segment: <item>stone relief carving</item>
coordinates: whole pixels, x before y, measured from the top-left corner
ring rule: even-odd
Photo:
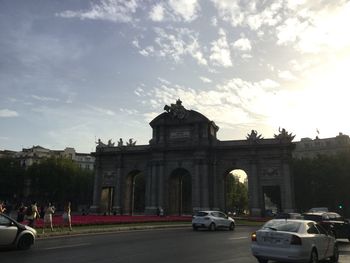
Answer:
[[[182,104],[182,102],[179,98],[176,102],[176,104],[171,104],[170,106],[166,105],[164,106],[164,110],[170,114],[171,114],[172,117],[180,119],[184,119],[188,116],[188,112],[184,107]]]
[[[279,174],[279,172],[277,168],[267,168],[263,169],[262,173],[264,177],[277,177]]]
[[[112,171],[108,171],[103,173],[103,185],[107,186],[111,186],[115,184],[116,178],[116,173]]]

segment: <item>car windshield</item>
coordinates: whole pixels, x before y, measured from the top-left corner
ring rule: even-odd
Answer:
[[[204,217],[202,216],[206,216],[209,214],[206,212],[204,212],[200,211],[202,212],[198,212],[197,211],[196,216]]]
[[[269,229],[278,231],[293,232],[298,232],[301,224],[300,222],[295,222],[289,221],[285,220],[287,221],[270,221],[266,223],[263,227],[263,229]]]

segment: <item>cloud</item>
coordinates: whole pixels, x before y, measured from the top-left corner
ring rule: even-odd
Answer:
[[[49,97],[40,96],[36,95],[32,95],[31,97],[37,100],[45,102],[54,101],[58,102],[59,100],[60,99]]]
[[[248,38],[243,37],[239,39],[233,43],[233,48],[234,48],[241,51],[250,51],[252,49],[251,44],[251,43]]]
[[[149,14],[149,16],[151,19],[152,20],[158,22],[163,20],[164,18],[164,6],[163,8],[162,4],[158,4],[154,6]]]
[[[7,109],[0,109],[0,118],[3,118],[16,117],[20,115],[15,111]]]
[[[280,13],[283,6],[283,1],[280,0],[271,2],[269,1],[251,1],[229,0],[212,0],[215,6],[219,13],[219,17],[224,21],[230,23],[233,27],[242,26],[248,26],[252,31],[257,31],[263,26],[275,26],[281,19]]]
[[[180,64],[186,56],[192,57],[200,65],[207,65],[207,61],[204,56],[202,49],[198,41],[198,33],[194,33],[194,31],[184,28],[175,28],[170,27],[166,30],[162,28],[157,27],[155,30],[156,36],[154,42],[155,42],[154,46],[148,46],[144,48],[141,47],[138,41],[134,41],[134,46],[139,49],[140,54],[144,56],[155,56],[163,58],[168,58]]]
[[[220,38],[217,40],[212,42],[211,45],[212,45],[211,50],[210,60],[212,61],[214,65],[226,67],[230,67],[233,65],[231,59],[231,55],[228,43],[226,38],[226,34],[224,30],[220,28],[219,32]]]
[[[92,106],[90,106],[91,109],[96,112],[101,114],[111,116],[115,116],[115,112],[111,110],[98,107]]]
[[[56,15],[65,18],[79,18],[83,20],[85,19],[100,20],[106,20],[116,22],[125,22],[123,23],[131,22],[133,18],[133,14],[135,13],[138,6],[138,0],[102,0],[96,3],[91,3],[91,9],[87,10],[74,11],[68,10]]]
[[[278,74],[279,78],[283,79],[284,80],[290,81],[298,79],[289,71],[287,70],[284,71],[279,71]]]
[[[169,0],[169,4],[170,6],[176,14],[180,15],[184,20],[184,21],[189,22],[195,20],[197,17],[197,13],[199,10],[199,5],[197,1],[198,0]]]
[[[199,79],[205,83],[212,83],[212,80],[206,77],[202,76],[198,77],[201,78]]]
[[[282,103],[278,100],[288,97],[278,92],[279,83],[269,79],[266,79],[256,82],[245,81],[238,78],[234,78],[223,82],[215,86],[210,90],[196,90],[170,83],[161,83],[153,88],[143,99],[145,103],[151,103],[153,109],[149,116],[155,117],[154,112],[162,108],[167,104],[173,103],[179,98],[184,100],[184,106],[188,109],[191,107],[197,110],[216,122],[222,127],[235,128],[237,124],[246,128],[247,126],[258,123],[263,123],[266,119],[273,118],[273,115],[276,114],[276,107],[281,110],[285,109],[285,99]]]

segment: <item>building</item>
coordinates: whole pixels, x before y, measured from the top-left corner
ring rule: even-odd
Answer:
[[[155,214],[162,209],[167,214],[190,214],[199,210],[214,209],[227,210],[227,179],[233,170],[239,169],[244,171],[247,175],[249,183],[249,208],[252,215],[262,215],[266,209],[265,200],[273,200],[278,209],[289,212],[294,210],[294,196],[293,179],[290,170],[290,163],[294,146],[292,142],[294,137],[283,129],[272,139],[264,139],[254,130],[243,140],[221,141],[217,139],[218,126],[202,114],[193,110],[186,110],[179,99],[176,104],[166,105],[163,112],[151,121],[150,125],[153,131],[149,145],[137,145],[131,140],[125,145],[121,139],[116,146],[110,141],[105,145],[100,139],[95,151],[95,179],[92,211],[103,213],[130,214],[138,213]]]
[[[77,153],[74,148],[67,147],[63,150],[51,150],[38,145],[30,148],[23,148],[22,151],[18,152],[5,150],[0,152],[0,158],[8,157],[10,158],[14,158],[18,159],[23,167],[28,167],[36,163],[40,163],[43,160],[54,157],[61,158],[59,157],[67,158],[72,160],[78,164],[80,168],[85,169],[94,170],[94,165],[95,159],[91,154],[81,153]]]
[[[334,155],[338,153],[350,150],[350,140],[349,136],[342,133],[339,133],[336,137],[320,139],[318,136],[314,139],[308,138],[302,138],[299,142],[295,142],[296,147],[293,153],[293,157],[298,159],[305,158],[314,158],[318,155]]]

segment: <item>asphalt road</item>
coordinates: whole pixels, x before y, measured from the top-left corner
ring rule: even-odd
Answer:
[[[27,251],[0,251],[0,263],[74,263],[81,263],[93,262],[104,263],[108,262],[119,263],[157,262],[168,263],[176,262],[223,263],[233,262],[242,263],[257,263],[256,259],[251,255],[250,248],[250,233],[256,229],[253,227],[237,227],[234,232],[224,230],[212,232],[208,231],[199,231],[195,232],[190,228],[152,230],[121,232],[87,235],[74,236],[59,238],[50,238],[38,240],[33,248]],[[341,244],[341,252],[340,263],[350,262],[350,244],[347,242]]]

